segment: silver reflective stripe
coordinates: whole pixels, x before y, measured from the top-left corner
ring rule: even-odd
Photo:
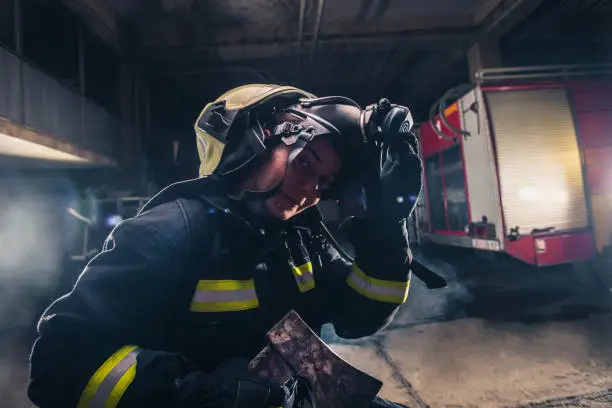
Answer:
[[[348,278],[348,280],[352,282],[354,284],[359,288],[365,291],[366,290],[368,285],[367,282],[358,275],[353,271],[352,271]]]
[[[193,298],[193,302],[222,302],[237,301],[248,300],[256,298],[256,293],[254,289],[245,289],[241,290],[219,290],[215,291],[207,290],[200,290],[196,292]]]
[[[111,393],[115,387],[128,370],[129,369],[136,364],[138,354],[140,353],[140,349],[135,349],[126,355],[107,375],[99,386],[90,404],[90,408],[105,408],[105,405],[111,395]]]
[[[190,310],[194,312],[226,312],[250,310],[259,307],[259,303],[253,278],[245,280],[199,280],[191,303]]]
[[[313,276],[309,274],[308,275],[304,274],[300,275],[297,275],[296,278],[298,282],[298,284],[303,285],[305,285],[314,280]]]
[[[374,285],[370,285],[362,279],[359,275],[352,271],[350,278],[357,286],[365,291],[378,294],[385,295],[395,296],[400,298],[404,296],[405,289],[396,288]]]
[[[309,261],[304,264],[297,266],[292,266],[292,268],[296,282],[297,282],[299,289],[302,293],[309,291],[315,287],[314,275],[312,263]]]
[[[115,352],[100,366],[92,376],[82,393],[78,403],[77,408],[116,408],[125,392],[132,382],[136,373],[137,357],[141,350],[136,346],[130,345],[126,345]]]

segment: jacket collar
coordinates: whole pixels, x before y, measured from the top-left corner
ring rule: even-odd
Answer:
[[[230,199],[227,195],[221,183],[213,179],[207,178],[197,178],[174,183],[163,189],[153,197],[142,208],[139,213],[145,212],[158,205],[181,198],[196,198],[205,202],[215,210],[228,214],[263,235],[283,231],[289,228],[295,228],[308,230],[322,219],[320,212],[316,207],[309,209],[285,222],[257,217],[250,211],[245,203]]]

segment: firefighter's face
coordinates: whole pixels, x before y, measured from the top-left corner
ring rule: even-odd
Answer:
[[[249,187],[259,190],[264,190],[279,184],[282,179],[282,186],[279,192],[266,200],[265,205],[267,209],[273,216],[282,220],[287,220],[319,202],[326,189],[330,188],[341,167],[340,159],[329,141],[322,138],[317,138],[306,146],[287,168],[287,162],[290,151],[286,146],[282,145],[275,149],[269,161],[265,163],[252,180]]]

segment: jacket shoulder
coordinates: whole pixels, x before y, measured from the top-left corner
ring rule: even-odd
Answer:
[[[136,216],[121,223],[111,235],[118,233],[127,234],[145,241],[155,241],[159,244],[171,248],[172,252],[186,254],[191,246],[194,236],[200,235],[211,227],[209,207],[203,201],[196,199],[186,199],[181,198],[163,203],[146,210]]]

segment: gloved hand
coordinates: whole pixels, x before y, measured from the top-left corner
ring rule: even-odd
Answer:
[[[422,163],[418,155],[416,138],[410,131],[413,122],[407,107],[395,106],[388,111],[379,111],[375,115],[386,116],[372,118],[370,126],[374,126],[377,130],[377,142],[370,146],[364,179],[364,189],[367,216],[379,216],[387,220],[396,221],[408,218],[414,205],[411,196],[418,196],[422,187]]]
[[[249,361],[241,359],[231,359],[222,364],[209,374],[201,371],[195,371],[187,375],[179,384],[179,400],[176,406],[181,408],[266,408],[283,406],[286,396],[286,391],[279,385],[271,382],[246,369]]]
[[[372,218],[391,222],[400,221],[409,217],[415,203],[414,199],[420,194],[422,186],[422,164],[418,152],[418,142],[411,130],[413,122],[409,109],[398,105],[392,105],[384,99],[369,111],[366,128],[367,142],[356,155],[359,168],[343,182],[337,194],[343,215]]]

